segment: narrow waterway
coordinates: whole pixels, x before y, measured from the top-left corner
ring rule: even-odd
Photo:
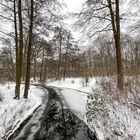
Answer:
[[[31,117],[22,128],[15,133],[9,140],[98,140],[96,134],[89,129],[83,121],[82,121],[69,110],[70,109],[63,108],[63,105],[60,97],[53,88],[49,87],[43,86],[44,90],[46,93],[43,98],[43,104],[35,111]]]

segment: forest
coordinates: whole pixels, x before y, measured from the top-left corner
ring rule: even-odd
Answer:
[[[22,123],[23,121],[19,121],[22,117],[24,121],[39,107],[47,103],[42,99],[46,97],[46,93],[50,98],[50,86],[60,97],[60,106],[66,106],[88,126],[93,133],[94,131],[98,138],[91,138],[92,140],[96,139],[103,140],[140,140],[140,35],[139,37],[140,29],[140,4],[139,0],[77,0],[77,2],[66,0],[0,0],[0,132],[0,139],[8,139]],[[42,91],[39,87],[45,88]],[[11,117],[7,116],[12,113]],[[33,140],[33,138],[28,139]],[[42,129],[41,127],[40,134]]]

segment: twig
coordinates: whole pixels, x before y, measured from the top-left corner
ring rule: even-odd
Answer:
[[[135,106],[140,109],[140,107],[137,103],[131,102],[129,103]]]

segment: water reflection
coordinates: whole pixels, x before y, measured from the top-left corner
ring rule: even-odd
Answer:
[[[63,107],[59,99],[56,99],[56,96],[53,95],[47,105],[45,112],[46,115],[45,115],[43,120],[42,121],[41,128],[38,136],[38,140],[97,140],[96,133],[93,133],[87,126],[72,113],[67,109],[63,109]],[[55,99],[53,98],[55,97]]]

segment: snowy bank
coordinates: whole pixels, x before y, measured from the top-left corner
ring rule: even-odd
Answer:
[[[2,100],[0,102],[0,139],[2,139],[6,138],[12,134],[19,126],[20,128],[20,124],[26,120],[34,111],[37,108],[41,105],[42,101],[42,96],[44,95],[44,91],[43,90],[38,88],[34,86],[31,86],[30,88],[29,95],[29,99],[23,99],[23,94],[24,88],[22,84],[21,89],[21,96],[20,100],[17,100],[13,99],[14,95],[15,85],[14,83],[7,83],[3,85],[0,85],[0,96]]]
[[[93,88],[96,88],[97,86],[95,78],[89,78],[89,82],[88,82],[86,87],[85,80],[84,78],[67,78],[64,80],[60,80],[54,81],[48,80],[47,84],[46,82],[47,86],[52,86],[56,87],[73,89],[78,90],[84,92],[91,93]]]

